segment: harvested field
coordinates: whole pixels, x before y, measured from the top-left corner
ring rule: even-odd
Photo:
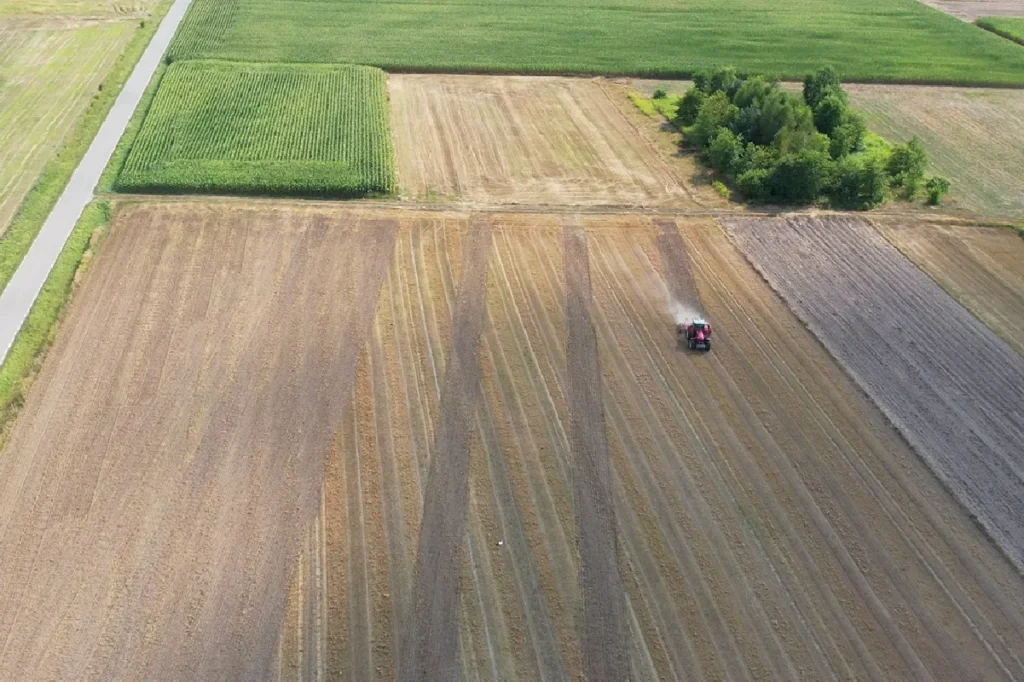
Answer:
[[[477,216],[403,213],[392,264],[360,359],[352,405],[327,460],[321,513],[309,526],[293,582],[279,651],[282,678],[413,679],[428,669],[427,679],[560,679],[628,672],[633,679],[725,678],[1021,678],[1024,670],[1018,651],[1024,643],[1024,581],[922,462],[748,265],[713,221],[658,222],[636,217],[571,217],[500,214]],[[677,351],[663,291],[702,306],[717,326],[718,344],[710,356]],[[452,528],[464,523],[456,576],[425,572],[452,551]],[[464,289],[487,266],[483,303]],[[463,412],[470,432],[460,431],[451,449],[451,415]],[[478,358],[467,357],[463,340],[479,333]],[[467,308],[484,317],[479,331],[464,320]],[[453,614],[460,627],[447,633],[441,614]],[[423,643],[423,629],[431,627],[437,641]],[[479,245],[483,229],[490,233],[488,250]],[[423,608],[425,584],[433,607]]]
[[[100,83],[130,39],[137,22],[89,22],[79,26],[56,21],[40,28],[37,20],[21,18],[5,18],[0,14],[0,235],[4,232],[25,196],[46,164],[82,115]]]
[[[1020,354],[1024,356],[1024,241],[1012,230],[991,228],[957,227],[924,223],[907,224],[906,220],[878,220],[878,225],[884,236],[908,258],[940,284],[950,295],[987,325]]]
[[[405,196],[420,199],[448,199],[480,204],[606,204],[648,206],[707,207],[723,206],[725,202],[706,186],[694,186],[694,176],[700,172],[692,159],[674,159],[645,132],[645,121],[637,125],[637,113],[620,85],[594,80],[558,78],[409,75],[392,74],[389,79],[392,119],[398,159],[400,192]]]
[[[931,171],[949,177],[952,182],[952,190],[948,199],[951,205],[979,214],[1011,218],[1024,217],[1024,110],[1024,91],[911,86],[851,85],[846,86],[854,106],[865,115],[870,129],[893,141],[905,141],[917,134],[924,143],[931,161]]]
[[[728,223],[736,241],[758,269],[839,360],[955,494],[1019,566],[1024,565],[1024,453],[1024,359],[962,307],[863,220],[845,217],[823,218],[799,217],[775,220],[734,220]]]

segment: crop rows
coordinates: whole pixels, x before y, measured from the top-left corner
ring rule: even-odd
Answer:
[[[1024,84],[1024,53],[996,36],[910,0],[778,0],[769,12],[755,0],[699,0],[681,5],[673,0],[570,0],[556,4],[484,1],[471,4],[435,1],[384,3],[349,0],[312,0],[289,4],[276,0],[247,0],[218,7],[220,0],[194,0],[191,19],[180,30],[169,50],[173,60],[204,58],[252,62],[307,62],[367,64],[391,70],[437,71],[686,75],[698,69],[730,64],[745,72],[765,72],[797,79],[826,63],[837,65],[846,80],[906,82]]]
[[[1001,36],[1018,43],[1024,45],[1024,18],[1020,17],[984,17],[977,20],[978,25]]]
[[[202,62],[172,63],[115,186],[122,191],[265,193],[271,194],[348,195],[389,192],[394,189],[394,158],[387,107],[386,75],[375,68],[350,66],[245,65]]]

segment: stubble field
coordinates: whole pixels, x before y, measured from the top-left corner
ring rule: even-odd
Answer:
[[[694,674],[742,679],[852,677],[1016,678],[1024,674],[1024,589],[1020,577],[710,220],[668,221],[642,217],[389,212],[307,208],[243,209],[184,204],[130,207],[119,217],[0,460],[0,568],[9,578],[2,602],[0,671],[35,676],[420,678],[568,678],[582,674],[669,680]],[[664,292],[703,308],[719,329],[714,353],[694,356],[677,349]]]
[[[528,77],[442,76],[392,74],[389,78],[392,119],[398,157],[400,193],[407,198],[456,201],[471,204],[522,204],[667,206],[684,208],[721,207],[726,203],[706,186],[693,182],[698,170],[692,159],[671,159],[635,120],[636,113],[621,86],[601,80]]]
[[[0,235],[2,235],[28,191],[36,181],[42,169],[83,113],[97,88],[130,39],[137,22],[53,19],[18,16],[5,17],[0,13]]]

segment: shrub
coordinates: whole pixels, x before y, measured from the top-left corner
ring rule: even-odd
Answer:
[[[940,204],[943,198],[951,187],[950,181],[946,178],[942,176],[933,176],[926,182],[925,187],[928,196],[927,200],[929,205],[936,205]]]
[[[708,86],[708,94],[713,94],[719,92],[723,92],[731,99],[743,82],[738,76],[735,67],[724,67],[715,71],[711,74]]]
[[[686,92],[680,101],[677,113],[676,124],[681,127],[689,126],[695,123],[701,107],[707,98],[707,94],[702,90],[694,86]]]
[[[846,158],[838,162],[835,171],[835,178],[832,194],[833,202],[840,207],[854,209],[866,209],[878,206],[885,202],[889,186],[889,177],[883,165],[876,159],[869,159],[862,164],[851,158]]]
[[[892,184],[895,188],[899,188],[905,196],[912,197],[917,191],[924,176],[928,163],[927,154],[921,141],[915,136],[907,144],[895,146],[890,156],[887,166],[887,170],[892,179]]]
[[[834,131],[845,122],[848,114],[848,106],[845,100],[833,92],[823,98],[813,110],[815,125],[819,131],[827,135],[831,136]]]
[[[667,92],[664,88],[659,88],[654,90],[652,97],[654,99],[663,99],[667,98]]]
[[[719,195],[728,200],[731,196],[731,191],[723,182],[719,181],[713,181],[712,186]]]

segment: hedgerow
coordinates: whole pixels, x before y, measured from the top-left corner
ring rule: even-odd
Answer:
[[[834,69],[824,68],[805,78],[802,98],[782,89],[777,81],[760,76],[742,77],[731,67],[695,76],[694,85],[680,100],[675,124],[683,130],[686,142],[700,149],[703,160],[738,188],[748,201],[787,204],[830,204],[845,208],[865,209],[883,204],[891,195],[914,199],[925,186],[930,203],[938,203],[950,186],[944,178],[924,181],[929,159],[921,141],[915,138],[903,145],[880,144],[869,136],[863,118],[849,107],[847,96]]]
[[[394,154],[391,138],[385,73],[372,67],[311,65],[249,64],[190,61],[172,63],[165,73],[154,100],[115,184],[115,190],[137,192],[224,193],[324,196],[350,196],[392,192],[395,187]]]

